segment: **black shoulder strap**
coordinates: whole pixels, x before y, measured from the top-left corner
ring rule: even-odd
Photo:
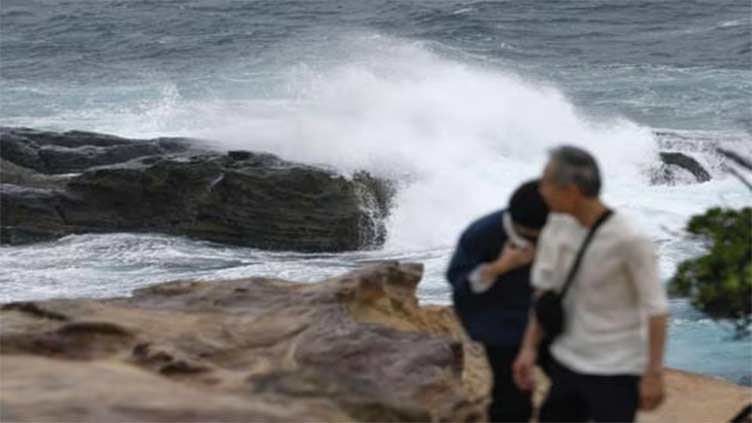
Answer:
[[[584,254],[594,235],[597,230],[613,213],[611,210],[606,210],[598,219],[594,224],[588,233],[579,250],[576,258],[570,270],[566,280],[560,293],[560,297],[564,298],[576,275],[581,263]]]

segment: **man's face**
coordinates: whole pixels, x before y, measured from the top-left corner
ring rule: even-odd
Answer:
[[[554,174],[556,163],[550,160],[545,169],[540,183],[539,190],[544,200],[552,212],[565,213],[570,213],[574,210],[574,206],[577,198],[578,191],[574,185],[561,186],[555,182]]]
[[[513,222],[513,227],[516,234],[533,244],[536,244],[538,237],[540,233],[540,230],[531,228]]]

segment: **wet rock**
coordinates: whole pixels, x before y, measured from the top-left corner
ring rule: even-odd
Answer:
[[[253,157],[253,153],[252,153],[248,151],[229,151],[227,156],[234,160],[247,160]]]
[[[135,140],[100,134],[77,131],[72,131],[61,133],[35,130],[26,128],[12,128],[2,127],[0,131],[0,158],[20,166],[45,174],[63,174],[80,172],[92,167],[120,163],[140,157],[187,152],[200,141],[177,138],[163,138],[151,140]]]
[[[669,185],[706,182],[711,179],[711,175],[697,160],[686,154],[678,152],[660,152],[661,165],[651,172],[651,183],[658,185]]]
[[[51,188],[64,189],[67,182],[71,179],[71,175],[50,175],[42,174],[31,169],[25,168],[8,161],[0,159],[0,184],[11,184],[25,187],[38,188]]]
[[[63,192],[52,189],[25,187],[10,184],[0,184],[0,244],[21,244],[48,240],[72,233],[72,228],[66,224],[62,211],[61,205],[65,198]]]
[[[162,140],[140,142],[102,135],[72,132],[61,134],[7,128],[2,131],[4,165],[0,172],[2,178],[0,208],[1,242],[13,244],[40,241],[76,233],[133,232],[157,232],[188,236],[211,241],[274,250],[319,251],[343,251],[378,246],[385,240],[386,230],[384,223],[394,192],[389,183],[361,172],[350,179],[328,170],[285,161],[270,154],[234,150],[227,155],[209,152],[185,151],[185,143]],[[51,176],[42,174],[74,170],[79,174]],[[84,154],[82,148],[105,149],[93,155]],[[50,146],[59,149],[52,153],[44,149]],[[183,151],[184,154],[167,154],[166,151]],[[90,166],[117,161],[106,166]]]

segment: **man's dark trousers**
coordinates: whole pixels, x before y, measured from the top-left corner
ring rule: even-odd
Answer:
[[[517,355],[519,347],[501,347],[485,344],[487,358],[493,374],[493,385],[491,397],[492,401],[488,410],[490,422],[528,422],[532,414],[531,393],[520,391],[514,382],[512,372],[512,365]]]
[[[454,308],[470,338],[486,346],[488,361],[493,372],[494,386],[492,392],[493,401],[489,410],[489,417],[493,422],[528,421],[530,414],[530,395],[519,391],[513,381],[511,368],[524,334],[531,305],[532,291],[530,284],[530,266],[524,266],[499,276],[489,289],[481,293],[473,292],[468,277],[480,265],[497,259],[508,239],[503,227],[504,210],[499,210],[475,221],[463,232],[447,271],[447,280],[451,282]]]
[[[539,421],[544,422],[630,422],[634,421],[639,402],[639,376],[633,375],[617,375],[607,376],[582,374],[571,370],[554,359],[551,364],[549,375],[551,379],[552,386],[546,399],[541,408]]]

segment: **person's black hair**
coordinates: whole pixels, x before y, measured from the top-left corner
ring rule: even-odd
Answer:
[[[525,183],[515,190],[509,202],[508,210],[511,216],[513,222],[530,229],[541,229],[545,224],[548,216],[549,210],[539,191],[540,180],[536,179]]]

